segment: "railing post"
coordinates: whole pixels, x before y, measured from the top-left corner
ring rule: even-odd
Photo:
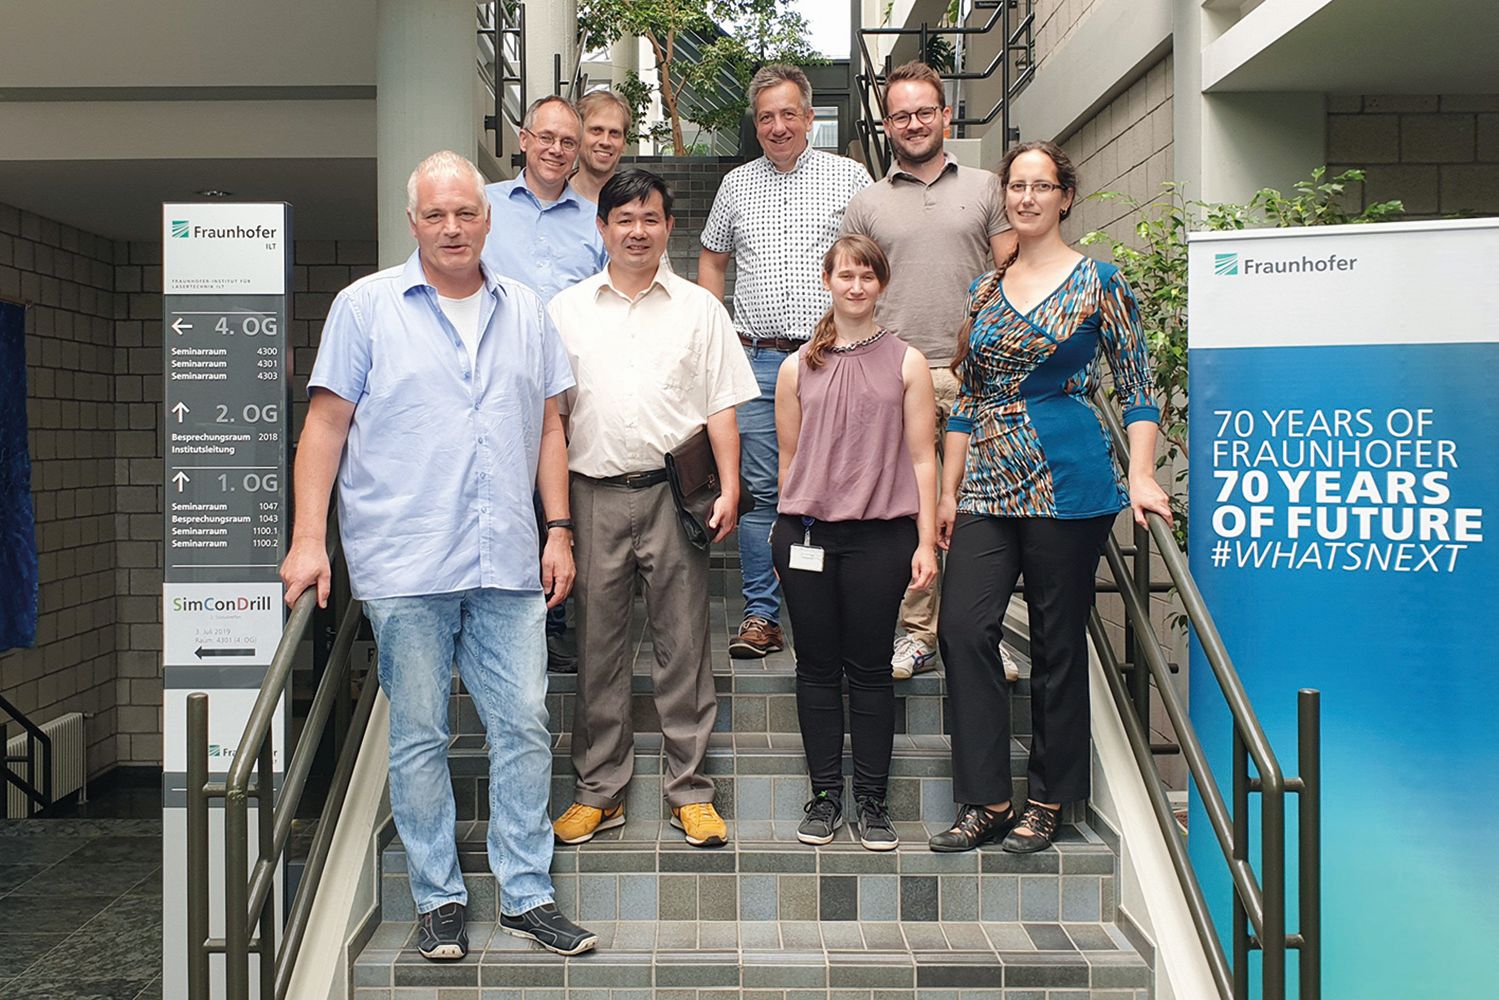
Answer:
[[[209,871],[208,800],[207,796],[208,696],[201,691],[188,695],[186,706],[186,812],[187,958],[188,996],[196,998],[209,996],[209,967],[206,943],[209,933],[210,880]]]
[[[1145,633],[1143,626],[1136,626],[1126,617],[1126,640],[1133,668],[1129,678],[1131,695],[1137,712],[1148,734],[1151,730],[1150,674],[1146,668]],[[1121,586],[1132,585],[1148,616],[1150,599],[1149,578],[1149,535],[1147,530],[1136,524],[1133,528],[1134,551],[1131,570],[1132,581],[1119,581]]]
[[[1298,802],[1298,876],[1299,931],[1302,941],[1298,957],[1300,1000],[1321,1000],[1321,840],[1320,691],[1303,688],[1298,694],[1298,768],[1302,786]]]
[[[275,859],[274,833],[275,827],[274,741],[268,738],[262,742],[257,779],[257,829],[260,859]],[[263,1000],[274,1000],[275,958],[276,893],[273,869],[270,887],[258,914],[259,922],[260,993]]]
[[[232,784],[226,789],[224,816],[225,983],[227,1000],[249,1000],[248,963],[248,848],[247,795],[245,789]]]
[[[1265,788],[1271,782],[1261,773],[1261,833],[1263,913],[1260,939],[1263,956],[1261,975],[1262,996],[1268,1000],[1283,1000],[1286,996],[1286,950],[1285,792],[1283,787]]]
[[[1235,724],[1232,736],[1232,829],[1231,855],[1234,862],[1248,862],[1248,793],[1247,752],[1241,735]],[[1250,941],[1246,904],[1237,891],[1232,896],[1233,987],[1235,1000],[1249,1000],[1249,963]]]

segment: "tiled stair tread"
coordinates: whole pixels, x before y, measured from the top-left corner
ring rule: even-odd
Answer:
[[[795,822],[730,822],[731,842],[719,848],[701,849],[686,845],[679,830],[663,822],[632,821],[623,827],[601,832],[585,845],[554,847],[553,873],[581,872],[612,873],[658,870],[666,872],[872,874],[898,871],[909,874],[1113,874],[1115,856],[1094,830],[1083,823],[1059,825],[1052,847],[1029,855],[1011,854],[992,842],[972,852],[941,854],[929,851],[926,838],[946,827],[939,823],[896,822],[901,843],[895,851],[872,852],[863,848],[852,829],[845,824],[832,843],[814,848],[795,840]],[[456,831],[461,869],[470,872],[488,872],[484,821],[459,821]],[[385,849],[382,866],[386,873],[404,874],[407,862],[398,837]]]
[[[803,744],[800,733],[749,733],[715,732],[709,736],[708,756],[786,756],[803,757]],[[941,734],[898,734],[893,735],[893,752],[902,756],[951,758],[951,738]],[[450,738],[449,753],[451,758],[484,757],[487,743],[483,734],[458,734]],[[638,732],[634,734],[635,753],[659,753],[662,746],[662,734],[658,732]],[[550,734],[554,752],[560,754],[570,753],[572,733]],[[1018,739],[1012,739],[1012,753],[1026,753],[1025,743]],[[845,752],[849,750],[849,737],[844,735]]]
[[[1140,989],[1150,986],[1150,968],[1115,926],[1098,923],[1024,923],[932,922],[919,924],[806,921],[596,921],[588,925],[599,937],[599,950],[570,959],[552,955],[489,924],[470,925],[470,956],[461,962],[437,964],[424,960],[413,948],[413,923],[388,921],[380,927],[353,967],[355,987],[683,988],[989,988],[1002,987]]]

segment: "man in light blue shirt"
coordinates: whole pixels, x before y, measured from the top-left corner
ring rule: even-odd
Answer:
[[[445,150],[422,161],[408,183],[408,215],[419,249],[403,264],[360,279],[339,293],[331,307],[309,383],[310,405],[296,454],[294,542],[281,571],[289,604],[310,586],[325,605],[330,578],[324,535],[331,484],[338,479],[340,527],[354,597],[362,601],[377,638],[379,681],[390,702],[390,796],[394,818],[405,848],[419,931],[417,948],[429,959],[460,959],[467,953],[466,894],[455,845],[455,807],[447,761],[449,700],[454,659],[488,734],[490,778],[489,860],[500,883],[502,929],[567,955],[593,949],[597,938],[561,916],[552,899],[552,835],[547,811],[551,765],[543,625],[546,606],[562,602],[573,582],[566,449],[556,398],[574,384],[567,355],[538,295],[480,264],[490,222],[481,173],[468,160]],[[548,539],[538,566],[532,490],[540,492]]]
[[[597,205],[578,194],[569,182],[580,149],[581,121],[575,108],[563,98],[552,96],[535,101],[527,110],[519,137],[526,164],[518,178],[489,185],[486,189],[497,237],[485,243],[483,262],[493,271],[525,283],[547,303],[559,291],[601,271],[607,258],[595,221]]]

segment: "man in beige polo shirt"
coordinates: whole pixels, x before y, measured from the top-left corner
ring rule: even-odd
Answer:
[[[908,62],[889,73],[885,94],[886,126],[896,162],[887,176],[858,192],[848,204],[842,231],[873,237],[891,261],[891,282],[879,301],[877,321],[924,354],[930,363],[937,405],[937,451],[959,386],[948,369],[964,322],[967,293],[973,280],[1010,255],[1016,244],[1004,214],[1004,197],[998,178],[993,172],[960,166],[944,149],[944,134],[952,119],[939,74],[922,62]],[[935,666],[938,584],[924,591],[908,591],[901,609],[902,633],[893,649],[892,670],[898,680]]]
[[[708,524],[719,541],[735,527],[740,486],[736,405],[758,397],[759,388],[724,307],[712,293],[675,275],[661,262],[672,227],[671,192],[659,175],[635,169],[619,171],[599,192],[598,224],[609,258],[605,269],[554,296],[548,307],[573,364],[577,387],[563,398],[568,429],[571,510],[575,526],[576,597],[579,644],[578,692],[571,754],[577,775],[575,801],[554,823],[555,837],[572,845],[624,823],[624,793],[634,768],[631,704],[632,653],[627,629],[637,577],[642,583],[655,658],[652,674],[664,754],[662,789],[672,820],[693,846],[718,846],[727,841],[727,826],[713,807],[714,784],[702,769],[716,712],[708,620],[708,551],[691,545],[680,522],[665,471],[665,454],[707,426],[722,492]]]

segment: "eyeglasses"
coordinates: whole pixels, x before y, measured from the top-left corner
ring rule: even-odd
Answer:
[[[1012,181],[1006,186],[1009,192],[1016,195],[1024,195],[1028,189],[1034,194],[1043,195],[1063,189],[1063,185],[1047,181],[1026,182],[1022,181]]]
[[[933,105],[919,108],[913,112],[901,111],[887,116],[885,121],[896,128],[903,129],[909,126],[913,118],[923,124],[929,124],[934,121],[938,113],[942,110],[940,106]]]
[[[549,132],[539,133],[533,132],[528,129],[522,129],[529,134],[544,148],[549,148],[557,144],[565,152],[575,152],[579,146],[578,140],[568,136],[558,136]]]

